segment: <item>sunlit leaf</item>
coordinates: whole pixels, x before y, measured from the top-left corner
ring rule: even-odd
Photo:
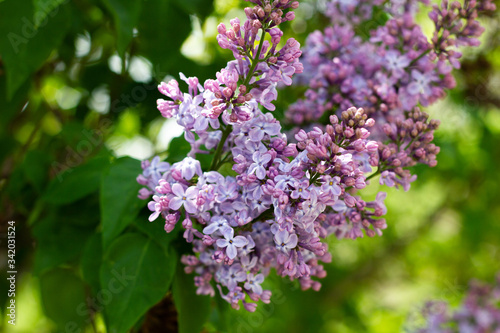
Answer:
[[[86,324],[90,322],[89,316],[90,312],[87,307],[85,295],[84,285],[80,278],[70,270],[58,268],[45,273],[40,278],[40,287],[43,309],[46,315],[58,325],[61,331],[76,331],[84,329]]]

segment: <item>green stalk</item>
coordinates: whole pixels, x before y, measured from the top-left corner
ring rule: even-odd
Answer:
[[[252,64],[250,68],[249,72],[243,83],[243,85],[247,86],[251,78],[253,77],[253,73],[256,67],[259,62],[259,57],[262,50],[263,45],[265,37],[265,32],[266,34],[264,27],[262,27],[262,33],[257,52],[255,56],[256,57],[252,59]]]
[[[221,153],[226,140],[232,130],[232,126],[231,125],[227,125],[227,126],[224,130],[220,141],[218,145],[211,164],[210,168],[211,172],[217,170],[217,168]]]
[[[216,149],[210,168],[211,172],[212,171],[218,170],[220,157],[225,142],[232,130],[232,126],[228,124],[222,135],[222,137]],[[259,56],[262,50],[265,34],[266,33],[264,27],[262,29],[262,33],[260,41],[257,52],[255,56],[252,60],[252,64],[250,68],[249,72],[243,83],[243,85],[247,86],[250,80],[259,61]]]
[[[376,172],[375,172],[366,178],[366,180],[368,180],[376,176],[381,173],[381,168],[379,167]]]

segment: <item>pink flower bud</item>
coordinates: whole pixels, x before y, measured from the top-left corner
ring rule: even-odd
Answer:
[[[226,34],[226,30],[227,30],[225,25],[223,24],[225,23],[220,23],[217,27],[217,29],[218,33],[225,36]]]

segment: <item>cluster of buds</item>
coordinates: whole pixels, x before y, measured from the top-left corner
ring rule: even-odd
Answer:
[[[450,2],[447,0],[443,0],[441,6],[433,5],[433,10],[428,14],[434,23],[435,28],[432,40],[434,50],[441,60],[447,59],[453,64],[455,68],[459,68],[460,64],[458,60],[461,56],[460,52],[456,51],[456,46],[478,46],[480,43],[477,38],[484,32],[484,29],[477,20],[478,14],[486,12],[493,12],[496,8],[495,4],[490,0],[466,0],[463,5],[457,1]]]

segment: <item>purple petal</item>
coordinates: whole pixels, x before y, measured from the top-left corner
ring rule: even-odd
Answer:
[[[263,290],[263,289],[259,284],[255,284],[255,282],[252,287],[252,291],[255,293],[259,295],[262,294]]]
[[[292,80],[291,77],[284,73],[283,72],[282,79],[283,83],[288,86],[290,86],[292,84]]]
[[[160,214],[160,212],[158,211],[154,212],[149,216],[149,221],[151,222],[157,219]]]
[[[203,229],[203,233],[207,235],[211,234],[217,230],[218,230],[218,223],[213,223]]]
[[[249,133],[249,137],[251,141],[259,142],[263,139],[264,135],[264,131],[260,130],[260,128],[253,128]]]
[[[167,171],[170,167],[170,164],[166,162],[161,162],[157,167],[157,171],[163,172]]]
[[[288,241],[286,245],[286,248],[292,249],[296,247],[297,246],[298,238],[296,234],[292,234],[288,239]]]
[[[235,276],[235,280],[239,281],[240,282],[245,281],[247,278],[247,273],[245,271],[241,270],[237,272],[236,272]]]
[[[264,164],[268,163],[271,159],[272,158],[270,154],[263,154],[262,156],[261,154],[261,158],[260,161],[264,163],[262,164]]]
[[[145,169],[143,173],[145,177],[149,178],[151,175],[151,171],[152,171],[151,167],[149,167]]]
[[[237,247],[242,247],[248,244],[248,240],[245,237],[241,236],[237,236],[233,238],[233,244]]]
[[[228,225],[227,228],[226,226],[222,232],[224,237],[228,240],[234,239],[233,238],[234,234],[234,230],[230,227]]]
[[[419,87],[417,83],[415,82],[411,82],[407,87],[407,92],[412,95],[415,95],[419,93]]]
[[[226,253],[227,255],[230,259],[234,259],[237,255],[237,251],[236,247],[232,244],[229,244],[226,249]]]
[[[338,196],[341,194],[341,189],[338,185],[334,185],[331,187],[331,191],[333,195]]]
[[[270,135],[276,135],[280,132],[281,128],[282,127],[278,124],[280,123],[270,123],[266,125],[265,131]]]
[[[218,246],[222,248],[226,247],[226,245],[227,247],[229,243],[228,242],[226,239],[218,239],[216,243],[217,245]]]
[[[147,208],[151,211],[155,211],[156,209],[155,210],[156,202],[154,201],[150,201],[147,206],[149,207]]]
[[[174,210],[178,210],[182,205],[183,201],[182,199],[178,197],[175,197],[171,199],[169,203],[169,208]]]
[[[192,214],[193,212],[194,214],[197,210],[197,208],[195,204],[191,200],[187,200],[185,201],[184,202],[184,206],[187,212]]]
[[[198,188],[196,186],[192,186],[188,188],[185,193],[186,198],[191,199],[195,199],[197,196],[199,192]]]
[[[276,233],[274,238],[275,238],[276,243],[279,245],[285,242],[286,237],[288,236],[288,232],[285,230],[281,230]]]
[[[177,184],[172,185],[171,190],[172,188],[172,192],[177,196],[180,197],[184,196],[184,190],[182,186],[182,185],[175,183]]]
[[[183,166],[182,169],[182,177],[188,180],[192,179],[193,175],[194,177],[195,169],[190,166]]]
[[[256,172],[256,174],[257,178],[262,179],[264,179],[266,175],[266,172],[264,168],[262,167],[257,167]]]

